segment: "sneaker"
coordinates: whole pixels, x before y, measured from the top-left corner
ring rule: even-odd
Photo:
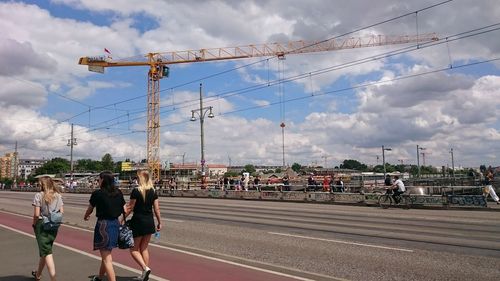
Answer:
[[[91,280],[92,281],[102,281],[102,279],[101,279],[97,276],[93,276]]]
[[[149,267],[145,267],[147,268],[142,272],[141,279],[143,281],[147,281],[149,280],[149,276],[151,272],[151,269]]]

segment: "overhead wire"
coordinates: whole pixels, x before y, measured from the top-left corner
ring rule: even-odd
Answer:
[[[448,36],[448,40],[429,43],[425,45],[420,46],[419,51],[426,48],[459,40],[466,38],[483,34],[499,30],[500,23],[497,23],[486,26]],[[412,51],[416,51],[413,46],[411,49],[405,48],[369,57],[354,61],[356,64],[352,62],[340,65],[343,68],[348,67],[369,61],[386,58],[393,56],[398,55]],[[316,75],[339,69],[339,66],[332,66],[334,67],[325,68],[314,72],[297,75],[293,78],[289,78],[285,79],[285,82],[295,81],[300,78],[307,77],[310,75]],[[89,132],[101,130],[127,122],[139,120],[144,118],[147,116],[142,116],[137,118],[127,119],[127,121],[117,122],[103,126],[91,129],[89,128],[83,130],[82,132]],[[251,109],[269,106],[275,104],[273,103],[263,106],[257,106],[251,107],[241,111],[246,111]],[[161,126],[167,126],[186,123],[188,122],[178,122],[163,125]],[[162,114],[176,110],[174,109],[169,109],[171,110],[159,112]],[[358,88],[346,88],[341,91]],[[316,93],[315,96],[324,95],[320,93]],[[102,123],[106,123],[111,121],[106,119],[106,122],[100,122]],[[120,118],[114,118],[110,120],[118,120]],[[287,100],[287,102],[294,101],[293,100]],[[279,83],[279,81],[274,81],[275,83]],[[217,95],[215,96],[219,97],[222,95]],[[241,112],[239,111],[231,111],[234,112]],[[457,68],[459,67],[455,66],[453,67]],[[233,92],[232,95],[236,95]],[[224,113],[219,115],[225,115]],[[61,138],[60,136],[56,138]]]
[[[327,39],[320,41],[289,51],[299,51],[305,48],[307,48],[332,40],[339,38],[365,30],[371,28],[394,21],[414,14],[420,12],[428,10],[445,4],[454,1],[452,0],[447,0],[431,5],[385,20],[381,21],[349,31],[339,35],[331,37]],[[239,66],[213,74],[197,78],[162,90],[157,91],[160,93],[168,90],[172,90],[178,88],[195,83],[235,71],[240,69],[249,67],[263,62],[270,59],[269,57],[262,59],[257,61]],[[97,107],[95,109],[107,108],[107,107],[143,98],[147,96],[147,94],[134,97],[120,101]],[[145,57],[145,55],[137,55],[130,58]],[[275,59],[279,56],[274,56],[271,58]]]
[[[177,85],[178,86],[167,88],[171,90],[175,88],[183,86],[190,84],[194,82],[200,81],[200,79],[205,79],[213,77],[236,70],[241,68],[250,66],[260,62],[265,61],[263,60],[245,65],[229,70],[207,76],[192,81]],[[142,96],[129,99],[125,100],[127,101],[116,102],[111,105],[119,104],[124,102],[133,100],[144,97],[146,95],[142,95]],[[448,2],[453,1],[451,0],[447,1],[444,1],[434,5],[433,5],[420,10],[428,9],[438,5],[441,5]],[[68,121],[79,116],[84,114],[88,112],[88,110],[78,114],[65,120]],[[389,20],[384,21],[378,24],[385,23],[392,20],[403,17],[412,13],[407,13],[409,14],[402,15]],[[139,118],[129,119],[127,122],[144,118],[143,116]],[[105,106],[101,106],[99,107],[91,107],[95,110],[98,109],[107,107]],[[93,131],[98,130],[104,128],[103,127],[90,130],[88,131]],[[351,32],[350,33],[357,32],[363,29],[359,29]],[[216,95],[217,99],[221,97],[221,95]],[[184,104],[190,101],[186,101],[179,104]],[[287,79],[287,81],[292,81],[294,80]],[[344,36],[346,34],[338,36],[336,37]],[[130,112],[126,115],[129,116]],[[310,77],[313,74],[309,74]],[[108,123],[109,121],[103,121]],[[372,25],[372,27],[377,25]],[[264,60],[267,60],[270,58],[268,58]],[[135,113],[140,113],[139,111]],[[117,118],[112,119],[116,120]],[[195,100],[192,101],[195,102]]]

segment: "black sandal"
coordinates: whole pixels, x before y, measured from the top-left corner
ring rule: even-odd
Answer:
[[[31,274],[34,278],[36,281],[40,281],[41,279],[41,275],[39,276],[37,276],[37,271],[32,271]]]

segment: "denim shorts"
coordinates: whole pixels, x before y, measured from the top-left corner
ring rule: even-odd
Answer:
[[[93,249],[96,250],[111,250],[117,247],[117,244],[119,232],[119,223],[118,219],[106,220],[108,219],[98,219],[94,230],[94,234]]]

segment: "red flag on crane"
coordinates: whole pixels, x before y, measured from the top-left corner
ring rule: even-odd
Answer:
[[[106,48],[104,48],[104,52],[108,54],[106,56],[107,60],[112,60],[111,52]]]

